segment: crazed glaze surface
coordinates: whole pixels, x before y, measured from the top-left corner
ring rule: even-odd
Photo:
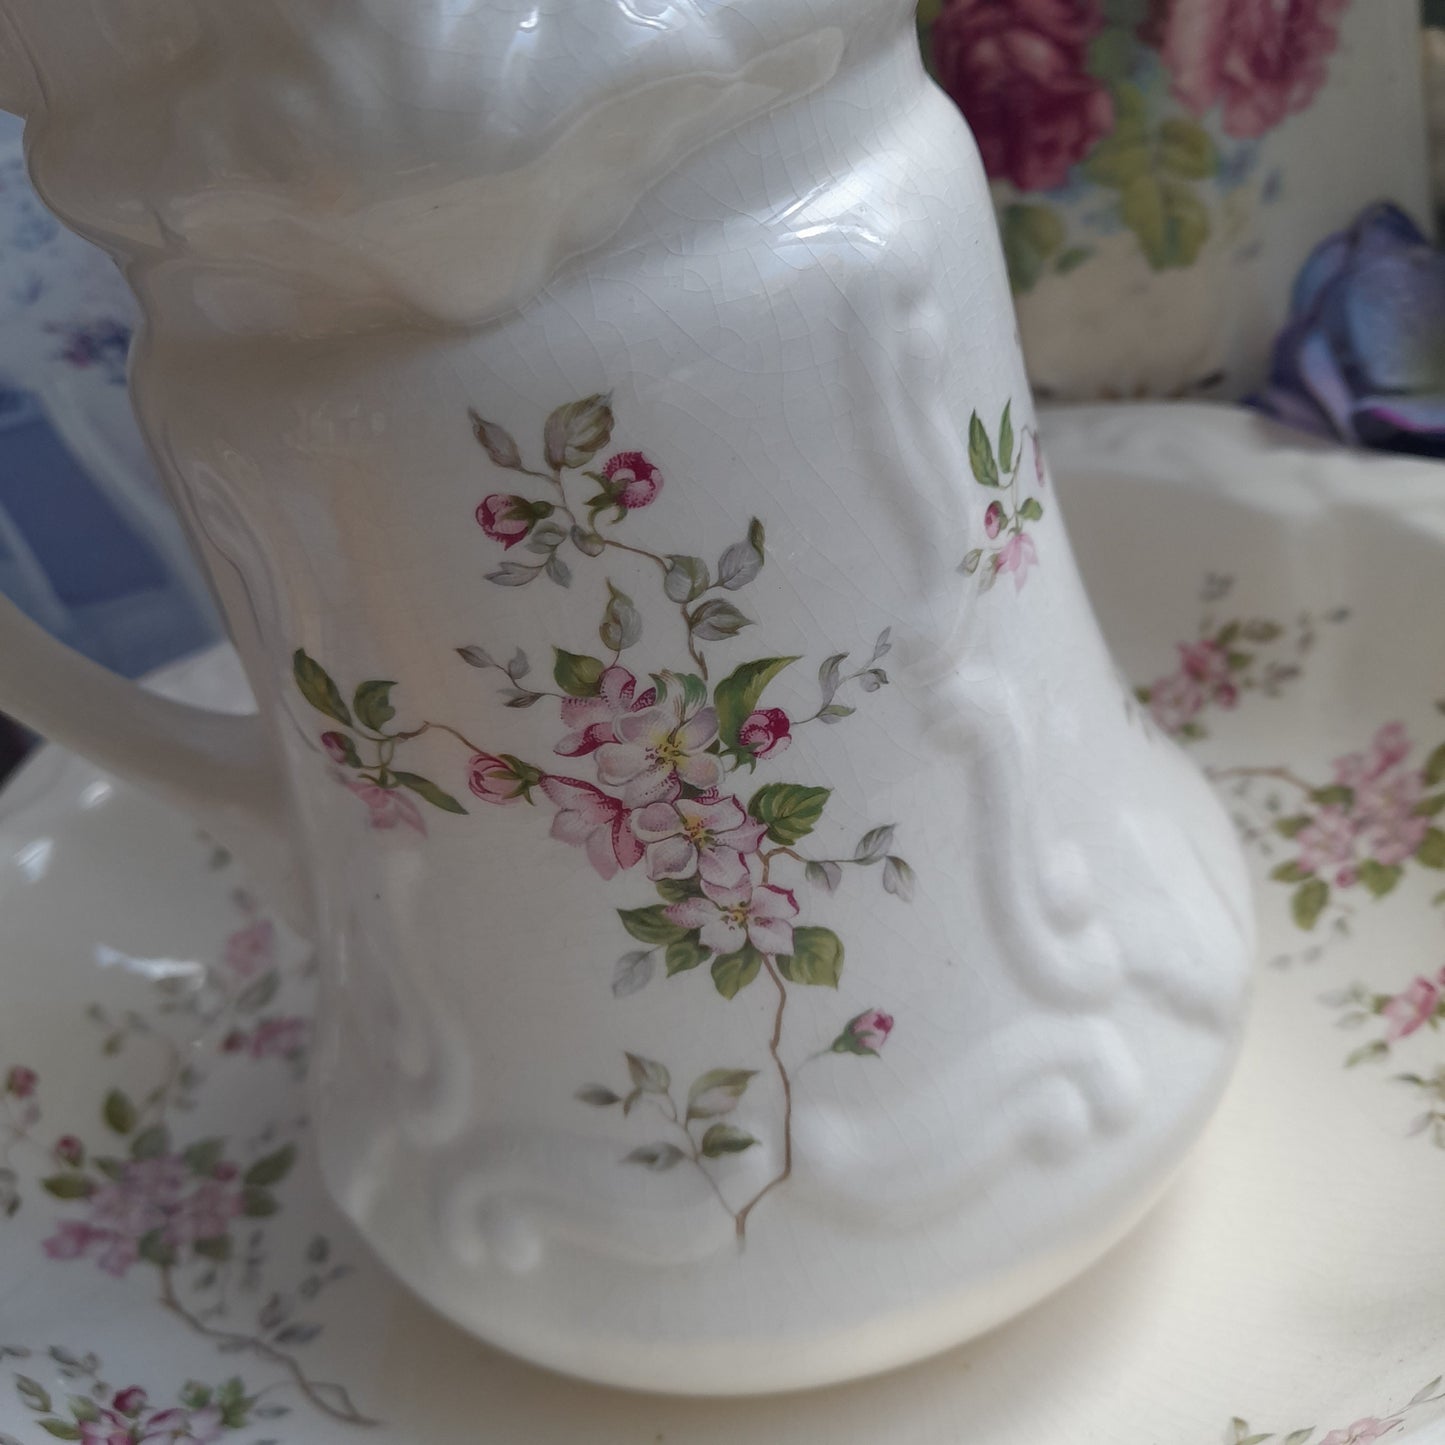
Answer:
[[[1241,859],[1205,785],[1125,695],[1087,609],[1040,452],[983,175],[948,102],[924,80],[904,3],[492,3],[95,3],[0,0],[0,32],[21,38],[0,68],[24,108],[36,181],[66,218],[122,255],[149,319],[132,378],[145,426],[214,577],[285,768],[316,898],[327,973],[316,1086],[323,1157],[333,1192],[392,1266],[432,1303],[482,1335],[531,1358],[616,1384],[733,1393],[820,1383],[911,1360],[1006,1318],[1086,1265],[1141,1213],[1212,1105],[1234,1054],[1251,940]],[[590,745],[557,742],[555,711],[604,696],[600,674],[646,652],[674,713],[638,792],[644,734],[621,706]],[[655,803],[724,806],[734,789],[746,813],[715,876],[646,859]],[[792,726],[785,809],[757,789],[783,766],[718,733],[724,681],[771,661],[753,737]],[[694,1170],[658,1146],[662,1057],[681,1084],[716,1073],[703,1119],[728,1118]],[[818,700],[810,668],[886,633],[891,651],[864,707],[802,731]],[[644,989],[615,988],[614,963],[647,906],[655,935],[684,931],[694,960]],[[914,881],[880,896],[862,866],[836,890],[824,866],[891,823]],[[625,1068],[644,1105],[588,1114],[577,1089]],[[785,850],[824,874],[758,911]],[[802,928],[843,941],[821,966],[802,965]],[[743,909],[754,962],[708,909]],[[555,809],[550,837],[507,791]],[[532,704],[497,696],[490,658],[502,668]]]

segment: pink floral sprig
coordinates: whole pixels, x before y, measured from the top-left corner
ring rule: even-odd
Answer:
[[[1021,590],[1039,559],[1035,540],[1027,528],[1044,517],[1044,507],[1037,494],[1020,497],[1018,483],[1027,441],[1032,447],[1038,490],[1043,488],[1046,472],[1038,436],[1030,426],[1016,438],[1009,403],[1005,405],[998,430],[998,449],[976,411],[971,415],[968,436],[968,459],[975,480],[980,486],[1005,493],[987,503],[981,523],[988,545],[974,548],[966,554],[958,570],[965,575],[981,574],[983,590],[991,588],[1001,576],[1012,576],[1016,590]]]

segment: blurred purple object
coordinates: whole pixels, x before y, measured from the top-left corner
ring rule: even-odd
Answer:
[[[1355,445],[1445,459],[1445,257],[1400,208],[1383,202],[1364,210],[1349,229],[1325,239],[1309,257],[1294,284],[1288,322],[1275,343],[1269,385],[1252,403],[1284,423]]]

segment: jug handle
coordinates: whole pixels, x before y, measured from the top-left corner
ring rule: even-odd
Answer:
[[[257,887],[293,924],[309,932],[310,912],[302,872],[288,836],[286,790],[279,759],[259,717],[225,714],[158,696],[92,662],[49,635],[6,598],[0,597],[0,707],[33,730],[197,817],[210,834],[237,856]]]

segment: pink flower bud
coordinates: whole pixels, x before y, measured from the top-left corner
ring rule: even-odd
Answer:
[[[663,478],[659,469],[641,452],[625,452],[614,455],[603,466],[602,473],[611,485],[617,504],[627,510],[635,510],[646,506],[655,500],[663,485]]]
[[[329,731],[322,734],[320,738],[321,745],[330,759],[336,764],[344,764],[348,762],[351,750],[348,745],[349,739],[342,733],[335,731]]]
[[[790,721],[785,712],[777,707],[755,710],[741,724],[738,735],[740,744],[760,760],[770,758],[784,751],[791,743]]]
[[[504,805],[514,802],[522,796],[524,785],[507,762],[493,755],[479,752],[470,759],[468,771],[468,786],[477,797],[489,803]]]
[[[992,501],[985,512],[984,522],[986,533],[990,539],[996,539],[1004,525],[1005,519],[1004,509],[999,501]]]
[[[476,520],[488,537],[503,544],[504,549],[509,549],[526,538],[536,521],[532,506],[523,498],[508,494],[491,494],[476,509]]]

